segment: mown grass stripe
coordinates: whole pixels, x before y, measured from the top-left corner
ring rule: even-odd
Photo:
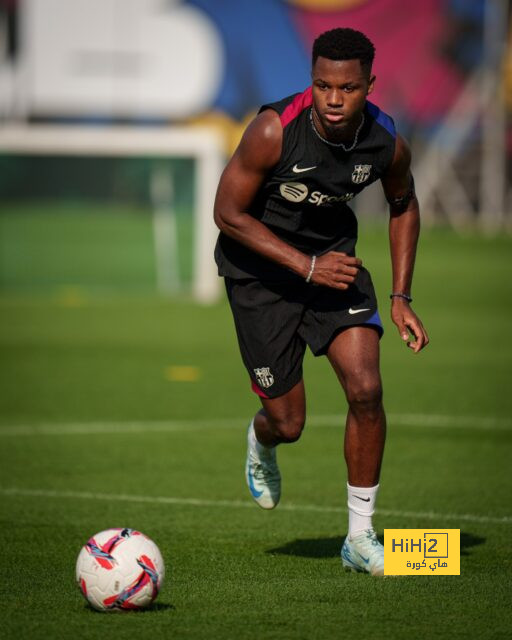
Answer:
[[[210,500],[194,498],[182,498],[166,496],[149,496],[118,494],[109,494],[89,492],[25,489],[13,487],[0,488],[0,494],[6,496],[83,499],[146,503],[198,507],[221,508],[256,508],[251,500]],[[378,509],[377,513],[384,517],[399,517],[434,520],[445,520],[467,522],[501,524],[507,525],[512,524],[512,516],[497,517],[493,516],[472,514],[441,513],[428,511],[424,512]],[[280,511],[302,512],[337,513],[346,513],[348,509],[344,507],[287,503],[278,505]]]
[[[88,422],[24,424],[0,426],[0,436],[63,435],[86,435],[98,433],[104,434],[127,433],[167,432],[208,429],[235,428],[243,429],[248,421],[248,417],[242,418],[220,418],[200,420],[196,419],[190,420],[185,419],[157,421],[94,421]],[[396,414],[390,413],[388,417],[388,425],[393,426],[403,426],[433,428],[452,428],[473,430],[512,431],[512,420],[504,418],[492,417],[465,416],[426,414]],[[313,415],[307,417],[307,425],[314,427],[333,427],[344,426],[344,414],[338,415]]]

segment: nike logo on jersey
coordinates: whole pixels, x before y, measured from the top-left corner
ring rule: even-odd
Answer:
[[[351,314],[351,315],[360,313],[366,311],[370,311],[370,308],[366,308],[358,309],[349,308],[348,312]]]
[[[316,168],[316,166],[307,167],[303,168],[299,168],[297,163],[296,163],[292,169],[292,171],[295,173],[300,173],[312,170]]]

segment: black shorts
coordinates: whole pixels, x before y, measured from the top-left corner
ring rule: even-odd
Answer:
[[[262,397],[275,398],[286,393],[302,379],[302,364],[307,344],[315,356],[325,354],[331,342],[344,328],[357,325],[373,325],[381,337],[383,330],[378,312],[375,293],[370,275],[366,269],[361,268],[353,284],[345,291],[308,284],[301,281],[290,283],[270,283],[252,279],[240,280],[225,278],[226,288],[234,319],[241,355],[253,384],[253,390]]]

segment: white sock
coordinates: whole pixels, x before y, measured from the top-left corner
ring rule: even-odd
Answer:
[[[253,448],[259,456],[267,454],[268,455],[270,449],[274,447],[268,447],[260,443],[257,439],[254,427],[254,418],[251,422],[249,429],[249,439],[251,448]]]
[[[377,494],[379,487],[378,483],[375,487],[353,487],[347,483],[349,522],[349,537],[360,531],[373,528],[372,521],[372,517],[374,513]]]

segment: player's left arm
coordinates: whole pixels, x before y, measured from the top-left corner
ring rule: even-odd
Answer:
[[[388,172],[381,180],[387,200],[390,206],[389,234],[392,266],[392,293],[400,293],[410,298],[416,252],[420,228],[420,219],[419,206],[414,190],[414,182],[410,168],[411,154],[408,146],[404,139],[397,135],[394,157]],[[429,343],[428,335],[421,321],[412,309],[409,301],[404,297],[395,296],[391,302],[391,316],[402,338],[416,354]]]

